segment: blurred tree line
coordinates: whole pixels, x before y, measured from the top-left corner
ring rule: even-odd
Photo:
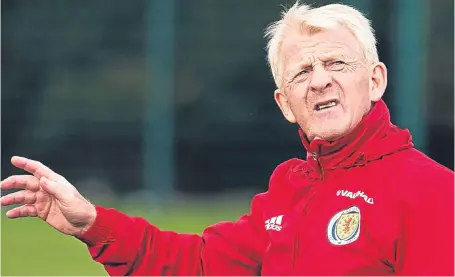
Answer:
[[[97,0],[92,1],[28,0],[14,1],[2,1],[2,154],[2,179],[14,171],[9,164],[11,155],[22,155],[43,161],[75,183],[93,178],[105,182],[118,193],[144,188],[143,171],[144,122],[147,111],[148,80],[146,39],[148,35],[146,20],[150,16],[147,1]],[[223,1],[193,0],[189,1],[176,1],[174,95],[175,105],[176,189],[189,192],[212,192],[238,188],[265,189],[271,172],[277,164],[292,157],[306,157],[295,127],[285,121],[273,100],[274,85],[265,60],[263,32],[268,23],[278,18],[283,1]],[[431,5],[428,39],[429,54],[428,75],[428,141],[427,154],[453,169],[453,55],[453,21],[453,1],[440,0]],[[380,57],[388,64],[392,43],[390,35],[394,28],[393,13],[393,0],[373,1],[374,7],[370,16],[378,33]],[[400,105],[391,101],[390,94],[397,93],[391,83],[384,99],[393,107]],[[393,68],[388,72],[393,76]]]

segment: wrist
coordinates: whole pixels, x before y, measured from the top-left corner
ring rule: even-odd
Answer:
[[[80,235],[84,234],[85,233],[92,227],[96,220],[97,215],[97,211],[95,206],[94,205],[90,203],[89,210],[88,208],[88,213],[87,217],[88,219],[85,225],[86,226],[83,226],[79,234]]]

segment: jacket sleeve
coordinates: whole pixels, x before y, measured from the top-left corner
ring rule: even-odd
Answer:
[[[114,209],[107,209],[96,205],[98,214],[94,225],[86,232],[77,238],[86,243],[92,258],[103,265],[110,276],[147,275],[175,276],[180,275],[192,276],[201,275],[260,275],[262,255],[266,246],[266,235],[262,225],[257,225],[261,222],[259,213],[263,195],[256,195],[253,200],[250,213],[243,215],[235,222],[222,222],[209,227],[204,230],[201,236],[194,234],[180,234],[175,232],[162,230],[151,224],[142,218],[128,216]]]
[[[415,181],[411,184],[412,191],[407,192],[408,197],[414,198],[410,203],[402,208],[402,227],[401,236],[397,245],[397,256],[396,271],[397,275],[408,276],[412,275],[441,276],[454,276],[454,177],[453,172],[446,170],[439,171],[435,174],[430,174]]]

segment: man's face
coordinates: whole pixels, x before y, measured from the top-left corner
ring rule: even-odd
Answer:
[[[330,30],[324,30],[316,33],[298,32],[289,33],[282,45],[280,57],[282,82],[279,89],[275,93],[275,98],[283,113],[288,120],[299,124],[309,140],[317,139],[332,140],[339,138],[350,132],[370,109],[372,101],[378,101],[384,92],[385,72],[385,66],[381,64],[374,66],[366,61],[356,38],[345,28],[340,27]],[[381,80],[377,80],[378,75],[382,80],[383,90],[381,86]]]

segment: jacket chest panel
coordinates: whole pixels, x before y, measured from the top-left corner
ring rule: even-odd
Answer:
[[[271,275],[312,275],[367,274],[373,272],[382,275],[393,273],[394,244],[398,234],[398,218],[394,204],[384,200],[381,179],[377,180],[368,184],[361,182],[364,180],[345,178],[356,174],[350,174],[333,179],[328,179],[324,182],[316,181],[298,191],[290,193],[285,197],[289,200],[280,202],[289,204],[270,205],[264,217],[280,215],[280,228],[273,229],[265,227],[270,239],[263,265],[271,266],[262,269],[264,274]],[[279,263],[280,267],[275,266]]]
[[[329,209],[327,204],[330,200],[322,201],[315,200],[310,212],[298,225],[295,239],[299,241],[299,245],[295,269],[295,275],[317,275],[322,273],[326,275],[348,275],[367,274],[373,272],[379,275],[387,274],[393,271],[392,265],[394,240],[393,229],[388,226],[394,224],[392,214],[388,220],[386,215],[382,215],[375,209],[386,210],[386,207],[377,207],[362,201],[353,201],[349,198],[339,198],[331,202]],[[330,266],[317,261],[329,261]]]
[[[279,194],[274,194],[269,201],[273,200],[263,212],[264,227],[269,237],[269,242],[264,255],[262,265],[262,275],[271,275],[275,276],[294,275],[293,270],[295,267],[296,256],[298,252],[298,246],[296,238],[298,236],[300,211],[305,209],[306,203],[310,203],[315,193],[315,182],[302,179],[305,183],[301,185],[300,189],[296,191],[289,191]],[[291,178],[287,181],[295,184],[301,180]]]

